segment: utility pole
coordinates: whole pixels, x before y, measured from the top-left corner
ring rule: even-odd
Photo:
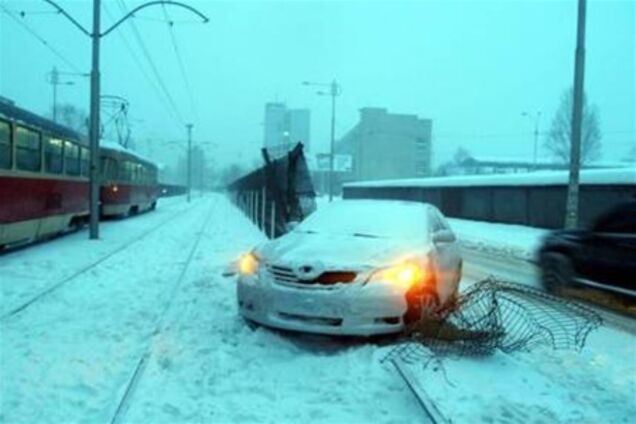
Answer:
[[[100,123],[100,44],[101,38],[109,34],[125,21],[133,16],[139,11],[148,7],[169,5],[184,8],[198,16],[206,23],[210,20],[195,8],[179,2],[170,0],[156,0],[150,1],[134,8],[104,31],[102,33],[100,22],[101,0],[93,0],[93,29],[89,31],[64,9],[53,0],[43,0],[54,8],[83,33],[92,39],[92,66],[90,76],[91,80],[90,101],[90,128],[89,132],[90,142],[90,155],[89,208],[90,212],[89,225],[89,239],[99,239],[99,190],[100,186],[99,153]]]
[[[191,200],[191,193],[192,171],[192,130],[193,124],[186,124],[188,141],[187,148],[187,201],[190,202]]]
[[[586,0],[578,0],[577,46],[576,44],[573,100],[571,131],[571,144],[570,161],[569,180],[567,192],[565,224],[565,229],[574,229],[578,227],[579,215],[579,192],[580,160],[583,108],[584,84],[585,50],[586,6]]]
[[[90,128],[89,132],[90,142],[90,198],[89,239],[99,239],[99,195],[100,183],[99,160],[100,118],[100,51],[101,25],[100,20],[101,4],[101,0],[93,0],[93,29],[91,34],[92,42],[92,64],[90,76],[91,87],[90,90]]]
[[[536,111],[534,115],[534,138],[533,161],[533,170],[537,170],[538,166],[537,161],[538,149],[539,127],[540,123],[541,111]],[[522,116],[529,117],[527,118],[532,118],[532,114],[526,112],[522,112]]]

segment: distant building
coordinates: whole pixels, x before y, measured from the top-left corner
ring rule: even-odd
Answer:
[[[265,108],[264,133],[264,142],[263,146],[268,150],[271,158],[277,158],[284,155],[288,152],[299,142],[303,143],[306,153],[310,148],[310,113],[309,109],[288,109],[284,103],[266,103]]]
[[[397,114],[389,113],[383,108],[361,108],[360,113],[360,120],[357,125],[346,134],[337,144],[336,154],[352,155],[352,168],[350,173],[341,173],[338,178],[339,182],[385,179],[424,177],[431,175],[431,145],[432,123],[431,119],[423,119],[411,114]]]

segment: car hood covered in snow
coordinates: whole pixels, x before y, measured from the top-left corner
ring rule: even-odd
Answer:
[[[320,262],[328,269],[355,269],[384,266],[392,264],[402,259],[418,256],[420,257],[428,253],[429,247],[425,242],[413,239],[371,237],[351,235],[337,235],[314,233],[304,233],[294,231],[280,238],[261,245],[256,251],[257,255],[270,264],[274,264],[290,266],[310,264]]]

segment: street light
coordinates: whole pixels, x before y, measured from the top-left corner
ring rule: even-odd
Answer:
[[[536,111],[534,114],[523,111],[521,116],[527,117],[532,120],[533,120],[534,124],[534,139],[533,162],[533,167],[536,171],[537,167],[537,159],[538,145],[539,127],[540,123],[541,111]]]
[[[90,106],[90,211],[89,234],[90,239],[99,239],[99,146],[100,112],[99,104],[100,100],[100,44],[101,38],[107,35],[136,13],[145,8],[159,5],[163,6],[171,5],[183,8],[202,18],[204,24],[210,20],[195,8],[179,2],[166,0],[158,0],[145,3],[133,9],[103,32],[101,32],[100,14],[101,10],[101,0],[93,0],[93,24],[92,31],[88,30],[53,0],[43,0],[53,7],[83,33],[92,39],[92,56]]]
[[[330,96],[332,101],[331,131],[330,150],[329,159],[330,157],[329,187],[329,201],[331,202],[333,198],[334,172],[335,139],[335,125],[336,103],[336,97],[342,93],[342,89],[335,79],[330,83],[319,83],[306,81],[302,82],[303,85],[321,87],[330,89],[327,91],[318,91],[317,94],[320,95]]]

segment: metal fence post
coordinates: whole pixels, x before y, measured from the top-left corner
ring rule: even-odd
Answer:
[[[251,219],[253,223],[256,223],[257,215],[257,199],[258,201],[257,193],[256,191],[252,191],[252,212]]]
[[[246,195],[247,199],[247,204],[246,215],[251,221],[252,202],[252,198],[251,191],[247,191]]]
[[[270,229],[270,238],[273,239],[275,238],[276,220],[276,202],[272,202],[271,212]]]
[[[263,187],[261,193],[261,216],[260,223],[259,227],[260,227],[263,233],[267,234],[266,215],[266,206],[267,202],[266,191],[266,187]]]

